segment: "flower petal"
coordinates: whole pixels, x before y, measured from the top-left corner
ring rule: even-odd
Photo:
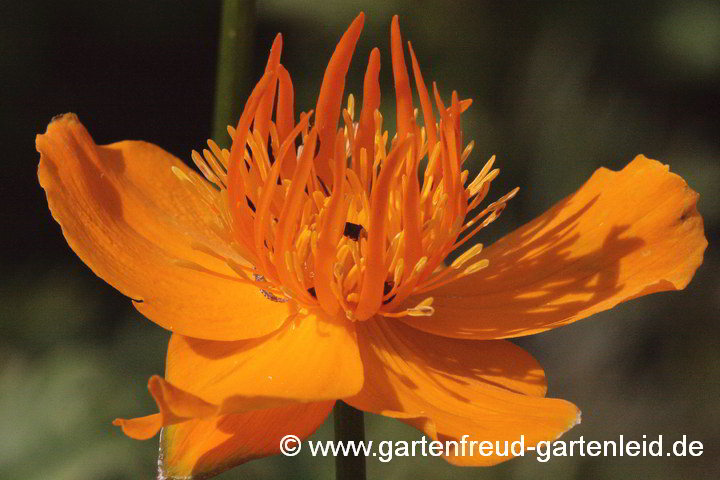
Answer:
[[[255,285],[243,281],[222,261],[203,251],[229,247],[211,228],[214,213],[200,192],[184,186],[170,169],[178,169],[202,187],[203,180],[179,160],[156,146],[143,142],[129,141],[98,147],[74,114],[54,118],[45,134],[37,137],[37,149],[41,154],[38,174],[54,218],[58,221],[70,246],[97,275],[134,300],[139,311],[158,324],[172,331],[201,338],[231,340],[261,336],[276,330],[292,312],[294,304],[270,301]],[[206,194],[212,196],[214,191],[208,187]],[[199,244],[205,245],[204,249],[193,248]]]
[[[701,263],[707,243],[703,231],[703,221],[696,208],[697,195],[680,176],[669,172],[668,166],[639,155],[620,172],[600,168],[582,188],[539,217],[492,245],[484,254],[490,263],[486,269],[423,295],[434,297],[435,316],[431,317],[409,317],[404,321],[420,330],[448,337],[482,339],[504,338],[533,334],[573,322],[637,297],[661,291],[684,289]]]
[[[545,381],[542,369],[527,352],[507,341],[481,341],[450,339],[423,333],[396,321],[374,320],[358,326],[359,345],[366,372],[365,386],[358,395],[343,400],[359,409],[399,419],[424,431],[428,436],[441,441],[459,441],[467,434],[466,441],[514,442],[524,436],[525,448],[546,440],[553,440],[579,422],[579,412],[573,404],[559,399],[544,398]],[[480,456],[476,447],[474,453],[451,450],[445,459],[457,465],[491,465],[507,459],[509,455]]]
[[[118,419],[115,424],[122,426],[125,433],[134,438],[144,439],[154,435],[161,427],[194,418],[203,418],[285,406],[292,404],[333,400],[358,393],[363,385],[363,367],[358,349],[354,324],[341,317],[331,318],[298,314],[277,331],[263,338],[226,342],[202,340],[176,334],[172,336],[168,350],[165,379],[155,376],[149,380],[149,389],[158,406],[160,416],[128,420]]]
[[[208,478],[250,460],[280,453],[279,445],[282,438],[287,435],[293,435],[303,440],[312,434],[323,422],[332,409],[335,401],[300,404],[278,408],[254,411],[241,414],[224,415],[203,420],[193,420],[165,427],[161,434],[161,449],[159,461],[159,471],[164,479],[185,479]]]
[[[154,436],[164,426],[179,423],[196,418],[208,418],[219,414],[219,407],[204,401],[196,396],[177,388],[165,381],[161,377],[154,375],[149,379],[148,388],[158,406],[159,413],[132,419],[114,419],[113,424],[121,427],[124,433],[130,437],[139,440],[145,440]]]
[[[166,379],[177,387],[195,394],[209,402],[217,404],[224,402],[233,411],[270,408],[289,402],[303,402],[332,400],[357,393],[363,385],[363,368],[358,349],[354,324],[340,316],[332,318],[309,313],[291,318],[281,329],[263,338],[227,342],[209,341],[173,334],[169,345],[166,366]]]

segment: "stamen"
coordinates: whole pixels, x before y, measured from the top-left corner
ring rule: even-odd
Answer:
[[[433,297],[428,297],[414,307],[398,312],[379,312],[379,314],[385,317],[394,318],[400,318],[406,316],[433,316],[435,309],[431,306],[433,302]]]
[[[456,258],[451,264],[451,268],[456,269],[460,269],[463,265],[476,256],[481,252],[483,248],[483,244],[476,244],[465,252]]]
[[[474,147],[475,143],[473,139],[466,147],[463,152],[461,156],[461,164],[463,164],[467,159],[471,153]]]
[[[191,157],[194,163],[205,177],[211,183],[218,188],[223,184],[208,165],[205,160],[197,151],[193,150],[191,153]]]

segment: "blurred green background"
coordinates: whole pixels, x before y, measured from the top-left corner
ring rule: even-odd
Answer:
[[[717,243],[720,224],[720,2],[710,0],[530,2],[481,1],[451,2],[409,1],[354,2],[273,0],[257,2],[254,30],[248,35],[253,59],[246,78],[257,80],[276,31],[285,34],[283,62],[294,77],[298,111],[313,108],[324,68],[340,35],[361,8],[369,16],[346,86],[358,95],[371,46],[381,47],[384,99],[392,99],[388,44],[391,14],[399,13],[405,39],[412,40],[427,80],[436,79],[445,98],[454,89],[476,101],[465,117],[465,138],[477,140],[471,163],[476,171],[493,152],[503,171],[493,188],[497,197],[519,184],[522,192],[480,240],[486,244],[537,215],[575,189],[600,165],[618,169],[640,152],[670,164],[701,196],[699,205],[710,244],[705,261],[688,290],[640,299],[580,323],[517,342],[529,349],[547,369],[551,395],[568,399],[583,409],[583,422],[564,437],[600,440],[662,435],[671,441],[684,435],[704,443],[704,455],[694,458],[557,458],[544,465],[527,456],[490,469],[460,469],[433,458],[398,458],[389,463],[369,460],[369,479],[448,478],[509,479],[720,478],[720,294]],[[52,115],[74,110],[100,144],[128,138],[152,141],[184,159],[210,135],[220,7],[218,2],[161,1],[143,2],[4,2],[0,8],[0,126],[4,156],[0,192],[2,274],[0,282],[0,478],[97,480],[153,478],[158,441],[136,442],[125,437],[109,423],[117,416],[143,415],[155,411],[145,385],[150,374],[162,373],[167,333],[139,315],[129,301],[93,275],[71,252],[51,216],[36,178],[35,134],[43,132]],[[311,458],[306,452],[296,457],[257,460],[225,474],[220,478],[332,478],[333,458]],[[368,415],[366,436],[375,441],[419,438],[419,433],[397,422]],[[326,422],[314,438],[331,439],[331,423]],[[383,112],[392,124],[395,107],[385,101]]]

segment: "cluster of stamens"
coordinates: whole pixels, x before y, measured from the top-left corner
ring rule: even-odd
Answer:
[[[487,267],[489,261],[478,258],[483,248],[479,243],[462,253],[449,266],[443,263],[449,254],[498,217],[518,189],[477,211],[499,170],[493,168],[493,156],[469,184],[469,171],[463,167],[472,150],[473,142],[463,148],[460,114],[470,106],[470,100],[460,101],[454,91],[448,108],[443,103],[435,85],[433,91],[440,118],[436,123],[430,101],[411,50],[425,126],[417,126],[418,111],[398,97],[398,134],[390,141],[379,109],[379,86],[365,90],[362,111],[357,121],[354,97],[350,95],[341,115],[344,125],[337,129],[327,122],[320,101],[314,123],[313,112],[303,113],[296,125],[287,111],[288,77],[282,65],[272,65],[272,52],[268,70],[250,99],[237,128],[227,127],[233,139],[232,150],[222,149],[211,139],[201,154],[193,150],[192,159],[208,182],[192,179],[177,169],[175,174],[200,193],[216,214],[215,230],[227,239],[234,255],[227,255],[202,245],[197,247],[225,261],[237,275],[239,281],[252,282],[271,301],[294,301],[303,309],[321,308],[329,315],[344,313],[350,320],[365,320],[377,315],[389,317],[433,315],[432,296],[414,306],[401,308],[409,296],[420,294]],[[368,72],[380,61],[374,50]],[[421,162],[426,163],[424,173],[420,171]]]

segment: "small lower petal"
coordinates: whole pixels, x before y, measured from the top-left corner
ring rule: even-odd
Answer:
[[[166,427],[162,430],[159,469],[163,479],[190,479],[208,478],[250,460],[280,453],[280,440],[287,435],[293,435],[302,441],[313,433],[321,425],[333,408],[334,401],[298,404],[279,408],[260,410],[239,414],[224,415],[205,419],[192,420]]]

